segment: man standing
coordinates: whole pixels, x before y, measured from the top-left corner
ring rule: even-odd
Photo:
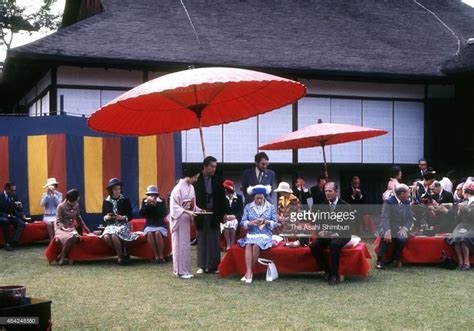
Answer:
[[[418,170],[416,174],[414,179],[422,179],[427,171],[428,165],[426,159],[422,158],[418,160]]]
[[[303,207],[308,205],[308,203],[307,199],[311,197],[311,194],[308,188],[306,188],[304,179],[301,177],[297,177],[295,184],[295,186],[293,189],[293,194],[297,197]]]
[[[242,184],[243,192],[245,199],[245,205],[253,201],[253,196],[246,193],[249,186],[254,186],[259,184],[264,185],[269,185],[273,188],[270,194],[265,196],[267,201],[268,201],[274,205],[276,205],[276,199],[273,197],[276,197],[273,192],[276,187],[276,183],[275,172],[267,168],[269,164],[269,157],[265,152],[261,152],[256,154],[254,159],[255,161],[255,167],[248,169],[243,172]]]
[[[323,231],[320,231],[317,238],[309,245],[311,253],[315,259],[318,266],[325,271],[325,280],[330,285],[335,285],[339,283],[339,267],[340,255],[342,248],[351,240],[351,231],[352,221],[348,220],[338,224],[343,228],[340,230],[325,230],[324,225],[333,225],[339,222],[330,221],[334,215],[350,211],[350,205],[346,202],[338,197],[338,186],[333,182],[328,182],[325,186],[324,190],[326,198],[324,205],[316,206],[313,205],[313,211],[317,212],[318,208],[324,209],[324,213],[329,212],[330,216],[321,222]],[[331,263],[328,263],[324,255],[324,250],[329,246]]]
[[[8,251],[12,251],[14,247],[18,242],[21,235],[24,229],[25,225],[24,221],[22,219],[23,216],[22,211],[23,207],[16,194],[16,185],[11,182],[7,182],[4,187],[4,192],[0,196],[0,224],[2,227],[5,244],[5,249]],[[10,224],[14,225],[15,231],[14,236],[10,240]]]
[[[401,266],[400,258],[402,250],[406,244],[408,236],[408,232],[413,222],[414,215],[409,202],[410,190],[408,186],[404,184],[398,184],[395,189],[395,196],[393,196],[384,202],[380,223],[380,227],[379,234],[381,239],[377,255],[377,260],[376,269],[384,269],[385,265],[383,258],[390,242],[394,242],[395,246],[393,254],[389,259],[387,263],[397,261],[397,266]]]
[[[312,197],[313,201],[313,204],[321,204],[325,202],[326,200],[324,189],[327,182],[327,178],[323,175],[322,175],[318,177],[318,185],[311,188],[310,193]]]
[[[217,271],[217,267],[220,262],[220,224],[225,213],[225,194],[222,179],[216,175],[217,159],[211,156],[207,156],[203,162],[203,167],[200,175],[197,181],[194,185],[195,189],[196,203],[199,208],[214,213],[210,215],[199,215],[195,218],[197,234],[197,261],[198,267],[197,274],[208,273],[213,273]]]

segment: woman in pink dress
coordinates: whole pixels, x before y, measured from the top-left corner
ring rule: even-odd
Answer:
[[[186,169],[184,178],[180,180],[178,184],[172,190],[170,198],[170,225],[172,245],[173,261],[173,271],[176,276],[184,279],[188,279],[193,277],[191,270],[191,257],[190,234],[191,224],[196,211],[200,210],[195,203],[195,193],[193,185],[197,180],[199,176],[199,170],[194,171]]]

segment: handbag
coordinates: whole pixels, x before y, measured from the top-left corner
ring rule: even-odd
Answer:
[[[263,265],[265,265],[267,266],[266,277],[266,281],[268,281],[270,282],[277,279],[278,277],[278,272],[276,266],[272,260],[262,258],[258,258],[258,262]]]

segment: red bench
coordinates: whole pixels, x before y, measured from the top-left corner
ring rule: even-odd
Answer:
[[[19,240],[19,244],[26,244],[34,242],[44,241],[49,239],[49,237],[46,225],[43,221],[37,221],[30,223],[26,223],[24,230]],[[3,232],[0,230],[0,244],[2,247],[5,243],[3,236]],[[10,231],[10,236],[12,237],[14,233],[14,228],[12,224]]]
[[[446,254],[457,261],[457,257],[453,246],[447,244],[444,236],[438,236],[436,237],[409,237],[408,241],[401,254],[401,262],[409,264],[439,264],[442,254],[443,249],[446,253]],[[393,244],[390,244],[384,257],[384,260],[387,261],[393,252]],[[377,253],[380,241],[380,237],[375,241],[374,252]],[[470,261],[472,265],[474,262],[474,257],[471,253]]]
[[[308,247],[288,248],[281,244],[279,246],[263,251],[261,257],[272,260],[275,264],[279,273],[315,272],[320,270],[317,265]],[[341,252],[341,257],[339,271],[340,275],[347,276],[351,275],[356,276],[367,277],[370,267],[369,260],[371,257],[369,251],[364,243],[359,243],[356,247],[344,248]],[[244,275],[246,270],[245,261],[245,250],[238,245],[234,245],[226,254],[218,267],[219,273],[222,277],[226,277],[234,273]],[[257,263],[254,272],[257,273],[266,273],[266,266]],[[329,258],[329,251],[327,251],[328,256]]]
[[[79,244],[73,246],[69,252],[69,259],[74,261],[95,260],[109,258],[116,256],[115,251],[105,244],[105,242],[97,236],[93,235],[86,235],[81,237],[81,240]],[[139,239],[133,242],[128,243],[128,252],[130,256],[138,257],[146,259],[153,259],[153,253],[144,236],[141,234]],[[54,261],[61,251],[61,244],[55,240],[52,240],[46,250],[45,255],[50,263]],[[131,221],[131,228],[133,232],[142,231],[145,221],[144,219],[136,219]],[[171,256],[171,240],[169,230],[169,225],[168,228],[168,236],[164,240],[164,256],[167,257]]]

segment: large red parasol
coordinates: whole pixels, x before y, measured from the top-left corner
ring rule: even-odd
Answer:
[[[195,128],[199,128],[203,153],[205,157],[205,150],[202,132],[202,127],[228,123],[252,117],[293,103],[305,95],[306,89],[304,85],[295,81],[259,72],[241,69],[231,68],[212,67],[186,70],[162,76],[136,87],[113,100],[94,113],[88,121],[88,126],[97,131],[109,133],[129,135],[147,135],[173,132]]]
[[[326,178],[328,178],[328,174],[325,151],[325,146],[366,139],[386,134],[388,131],[346,124],[324,123],[318,119],[318,123],[290,133],[267,144],[260,146],[259,149],[264,150],[298,149],[321,146],[323,151],[324,169]]]

